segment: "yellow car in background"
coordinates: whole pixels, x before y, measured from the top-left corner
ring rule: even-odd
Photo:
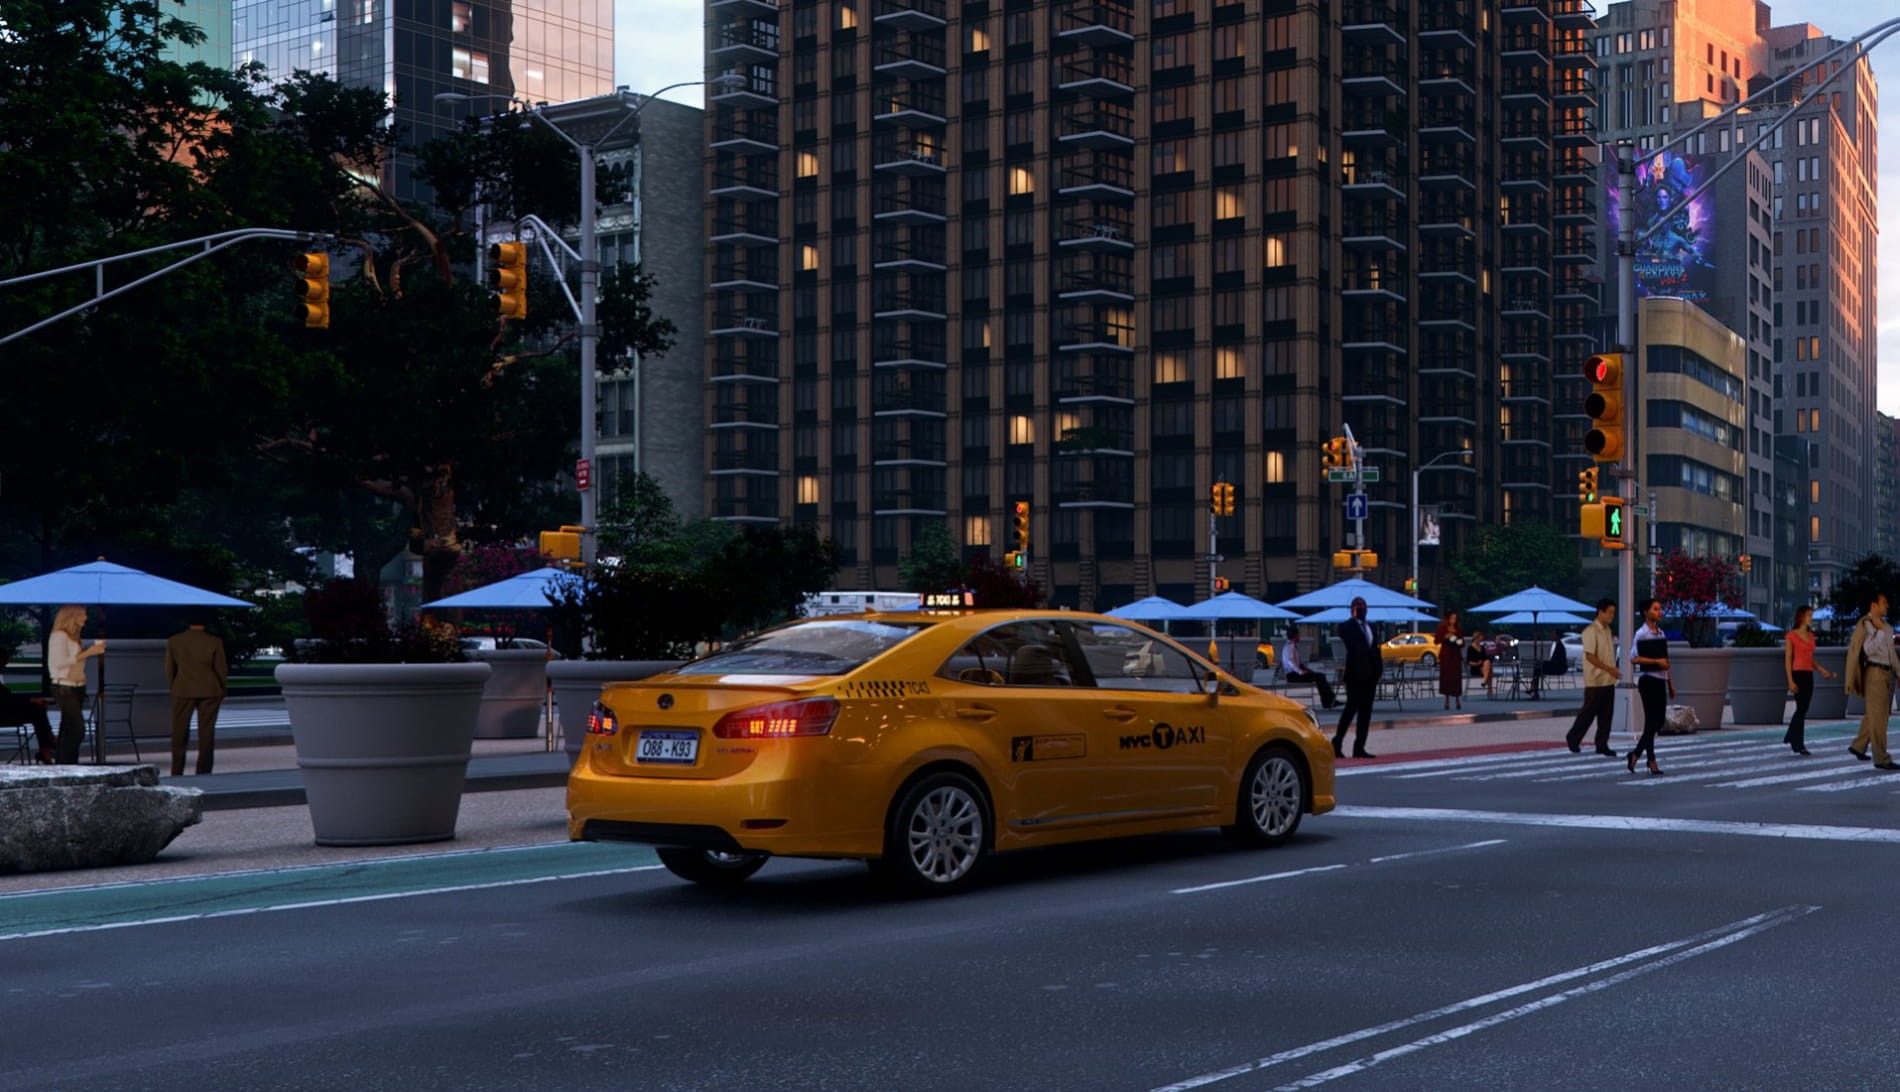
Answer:
[[[885,876],[914,891],[945,894],[970,884],[992,852],[1218,825],[1247,844],[1276,845],[1292,838],[1304,814],[1322,814],[1335,806],[1332,746],[1303,706],[1236,680],[1161,634],[1116,618],[1079,612],[951,610],[832,616],[796,621],[739,641],[660,676],[607,686],[590,722],[566,792],[570,839],[652,844],[666,867],[686,880],[714,884],[742,882],[774,855],[864,859]]]
[[[1381,657],[1387,661],[1397,663],[1419,663],[1428,668],[1436,665],[1439,655],[1439,643],[1434,633],[1414,632],[1396,635],[1380,645]]]

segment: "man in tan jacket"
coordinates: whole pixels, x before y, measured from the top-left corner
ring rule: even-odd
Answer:
[[[207,632],[203,623],[192,623],[187,629],[169,638],[166,647],[165,671],[172,699],[172,777],[183,776],[193,710],[197,711],[199,742],[196,772],[201,775],[213,773],[216,717],[227,691],[228,671],[223,640]]]
[[[1862,696],[1865,706],[1857,736],[1847,749],[1859,760],[1873,759],[1874,768],[1891,771],[1900,770],[1889,754],[1887,733],[1895,666],[1894,631],[1885,618],[1890,606],[1885,593],[1876,592],[1850,638],[1845,675],[1845,688],[1850,695]]]

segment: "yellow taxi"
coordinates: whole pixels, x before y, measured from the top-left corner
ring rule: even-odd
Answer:
[[[751,636],[659,676],[607,686],[590,720],[566,793],[570,839],[652,844],[665,867],[687,880],[715,885],[743,881],[773,856],[865,859],[877,871],[913,891],[944,894],[969,885],[991,853],[1078,841],[1216,826],[1247,843],[1272,846],[1292,838],[1305,813],[1322,814],[1335,806],[1332,745],[1302,705],[1242,683],[1159,633],[1112,617],[1067,611],[953,610],[830,616],[797,621]]]
[[[1396,635],[1380,645],[1380,653],[1385,660],[1396,663],[1419,663],[1429,668],[1436,664],[1439,656],[1439,643],[1434,633],[1414,632]]]

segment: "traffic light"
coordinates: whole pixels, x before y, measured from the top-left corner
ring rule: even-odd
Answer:
[[[1027,553],[1030,542],[1030,505],[1028,501],[1016,501],[1013,507],[1013,530],[1016,549],[1017,553]],[[1019,558],[1017,568],[1023,567]]]
[[[1378,555],[1375,551],[1355,549],[1336,551],[1333,555],[1333,567],[1337,569],[1361,571],[1375,569],[1378,564]]]
[[[1603,510],[1602,525],[1602,533],[1599,539],[1600,545],[1607,549],[1629,549],[1626,502],[1623,497],[1602,497],[1599,507]]]
[[[1214,516],[1231,516],[1234,512],[1234,486],[1230,483],[1222,481],[1214,484],[1212,488],[1212,509]]]
[[[489,284],[494,293],[497,313],[504,319],[525,319],[527,311],[527,250],[525,244],[519,242],[493,243],[489,249],[489,257],[493,267],[490,272]]]
[[[1229,578],[1216,576],[1213,582],[1214,590],[1217,594],[1229,592],[1231,589],[1231,583]]]
[[[1596,467],[1592,466],[1578,472],[1579,500],[1585,504],[1592,504],[1597,502],[1599,498],[1599,472]]]
[[[301,301],[295,312],[306,328],[328,329],[330,314],[329,300],[330,292],[329,274],[330,262],[328,254],[313,252],[301,255],[293,262],[301,278],[296,290]]]
[[[1023,553],[1016,551],[1008,551],[1004,558],[1006,568],[1013,570],[1022,570],[1026,568],[1026,558]]]
[[[1345,469],[1351,466],[1351,458],[1348,441],[1342,435],[1328,439],[1323,446],[1325,469]]]
[[[1738,556],[1738,565],[1740,572],[1745,574],[1751,572],[1752,568],[1752,556],[1747,554],[1743,554]]]
[[[1418,583],[1417,579],[1408,577],[1404,582],[1404,589],[1407,595],[1417,595]]]
[[[1596,423],[1584,439],[1585,450],[1598,462],[1617,462],[1623,459],[1625,448],[1626,408],[1623,401],[1623,353],[1596,354],[1586,361],[1585,376],[1592,384],[1592,392],[1585,400],[1585,413]]]
[[[577,562],[581,556],[580,538],[584,528],[577,526],[564,526],[557,531],[544,531],[539,533],[539,554],[546,560]]]

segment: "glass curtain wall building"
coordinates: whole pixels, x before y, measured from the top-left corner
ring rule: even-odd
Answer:
[[[1030,570],[1060,604],[1100,608],[1158,591],[1186,602],[1208,594],[1209,495],[1216,481],[1234,485],[1234,514],[1218,519],[1220,574],[1248,593],[1278,599],[1332,580],[1331,553],[1347,545],[1343,486],[1325,481],[1321,445],[1349,424],[1381,480],[1369,486],[1368,545],[1385,559],[1373,578],[1401,584],[1412,545],[1411,471],[1445,452],[1472,451],[1419,476],[1420,493],[1455,548],[1479,525],[1520,519],[1574,523],[1585,358],[1596,347],[1595,234],[1599,185],[1590,11],[1580,0],[1359,0],[1320,6],[1280,2],[1033,0],[709,0],[708,75],[743,78],[709,96],[708,491],[716,518],[811,523],[846,546],[841,586],[889,586],[908,544],[935,522],[969,550],[1013,550],[1010,512],[1031,505]],[[1430,545],[1420,553],[1427,594],[1447,574]]]

